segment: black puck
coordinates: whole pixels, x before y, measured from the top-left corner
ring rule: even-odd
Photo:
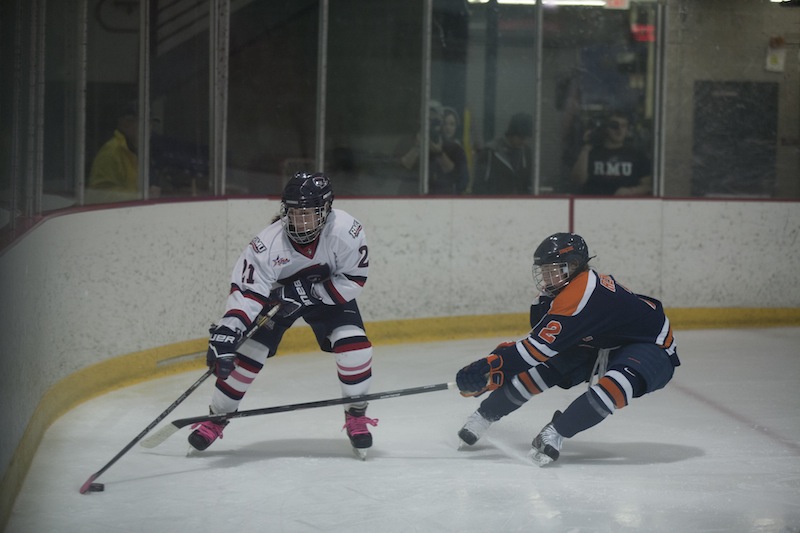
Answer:
[[[88,490],[91,492],[103,492],[105,487],[103,483],[91,483]]]

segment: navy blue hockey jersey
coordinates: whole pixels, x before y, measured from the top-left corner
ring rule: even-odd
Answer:
[[[676,346],[670,323],[664,312],[661,302],[651,297],[635,294],[615,281],[612,276],[589,270],[578,275],[553,300],[545,299],[538,306],[544,310],[544,315],[539,318],[535,308],[531,312],[532,325],[532,329],[528,337],[518,342],[518,349],[523,358],[532,366],[579,344],[600,348],[609,348],[636,343],[653,343],[666,350],[670,356],[675,356]]]

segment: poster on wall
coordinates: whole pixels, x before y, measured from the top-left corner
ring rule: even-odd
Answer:
[[[770,82],[734,82],[696,81],[694,88],[694,109],[691,196],[726,197],[730,196],[769,197],[774,195],[776,176],[776,157],[778,102],[778,84]]]

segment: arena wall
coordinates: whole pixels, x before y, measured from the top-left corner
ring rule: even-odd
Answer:
[[[596,269],[611,273],[632,290],[661,299],[677,327],[800,325],[800,286],[787,281],[800,262],[800,202],[717,201],[656,199],[430,199],[337,199],[335,206],[353,213],[365,226],[370,247],[370,278],[359,303],[377,352],[381,343],[502,335],[521,336],[527,332],[527,308],[534,294],[531,276],[532,250],[549,233],[572,230],[586,237]],[[202,365],[207,326],[221,314],[233,263],[255,233],[267,225],[279,206],[275,199],[221,199],[204,201],[135,205],[68,212],[47,218],[0,255],[0,317],[5,328],[0,377],[0,400],[4,413],[0,444],[0,464],[3,469],[0,506],[0,526],[4,523],[43,433],[52,421],[82,401],[121,386]],[[282,347],[282,353],[315,349],[307,328],[293,328]]]

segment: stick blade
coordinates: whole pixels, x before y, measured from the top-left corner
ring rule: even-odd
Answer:
[[[98,474],[92,474],[80,488],[79,491],[82,494],[86,494],[89,490],[93,482],[98,476]]]
[[[165,441],[165,440],[178,431],[179,427],[172,424],[168,424],[141,441],[140,446],[151,449],[156,447]]]

